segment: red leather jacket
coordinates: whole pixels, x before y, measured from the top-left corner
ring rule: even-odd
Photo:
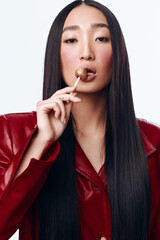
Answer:
[[[30,163],[26,170],[13,181],[14,176],[21,160],[23,154],[29,142],[37,128],[36,121],[36,113],[21,113],[4,115],[0,117],[0,240],[7,240],[19,227],[20,240],[27,240],[38,239],[32,237],[31,224],[31,206],[44,183],[48,173],[54,161],[58,155],[60,150],[60,143],[57,141],[47,152],[41,160],[31,159]],[[109,240],[111,233],[111,218],[109,202],[106,187],[106,178],[104,164],[97,175],[96,172],[89,161],[77,141],[76,143],[76,167],[78,188],[80,211],[80,218],[82,238],[84,240],[90,240],[99,239],[103,235]],[[150,233],[149,235],[151,240],[156,240],[160,239],[160,128],[143,120],[138,120],[142,136],[146,156],[148,157],[148,164],[150,177],[152,205],[151,206]],[[36,223],[36,233],[38,228],[38,223]]]

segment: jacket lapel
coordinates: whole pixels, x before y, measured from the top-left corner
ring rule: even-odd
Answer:
[[[77,139],[75,143],[76,157],[76,171],[82,175],[93,183],[97,185],[100,189],[106,192],[106,188],[104,184],[99,175],[102,171],[101,170],[103,170],[104,165],[103,165],[98,174],[97,173],[88,159],[85,154],[78,142]]]
[[[106,182],[106,176],[101,176],[104,175],[104,164],[97,175],[97,173],[88,159],[83,150],[76,139],[75,140],[76,159],[76,171],[98,186],[100,189],[106,192],[106,188],[104,183]],[[144,147],[145,155],[147,158],[153,153],[156,151],[156,148],[155,148],[141,129],[142,142]],[[105,180],[103,181],[102,182],[102,177]]]

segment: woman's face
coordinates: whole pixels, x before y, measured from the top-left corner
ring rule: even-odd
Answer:
[[[80,80],[78,84],[77,91],[80,92],[89,92],[91,93],[99,91],[103,89],[107,86],[111,79],[112,73],[112,50],[110,34],[107,21],[105,17],[101,11],[93,7],[82,4],[71,11],[67,17],[64,24],[61,42],[61,48],[60,52],[61,64],[62,75],[65,82],[68,86],[73,86],[76,80],[75,74],[75,70],[80,67],[86,68],[88,72],[87,77],[84,81]]]

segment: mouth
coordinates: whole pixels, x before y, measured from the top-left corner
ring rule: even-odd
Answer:
[[[89,81],[93,80],[96,76],[97,75],[95,70],[93,69],[85,68],[87,72],[87,77],[82,81]]]

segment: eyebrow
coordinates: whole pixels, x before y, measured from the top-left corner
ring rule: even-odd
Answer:
[[[100,23],[93,23],[95,24],[91,24],[91,28],[105,28],[109,29],[110,28],[106,25],[108,24]],[[69,26],[64,28],[63,31],[63,32],[71,30],[70,31],[80,30],[79,29],[81,28],[77,25],[72,25],[74,26]]]

